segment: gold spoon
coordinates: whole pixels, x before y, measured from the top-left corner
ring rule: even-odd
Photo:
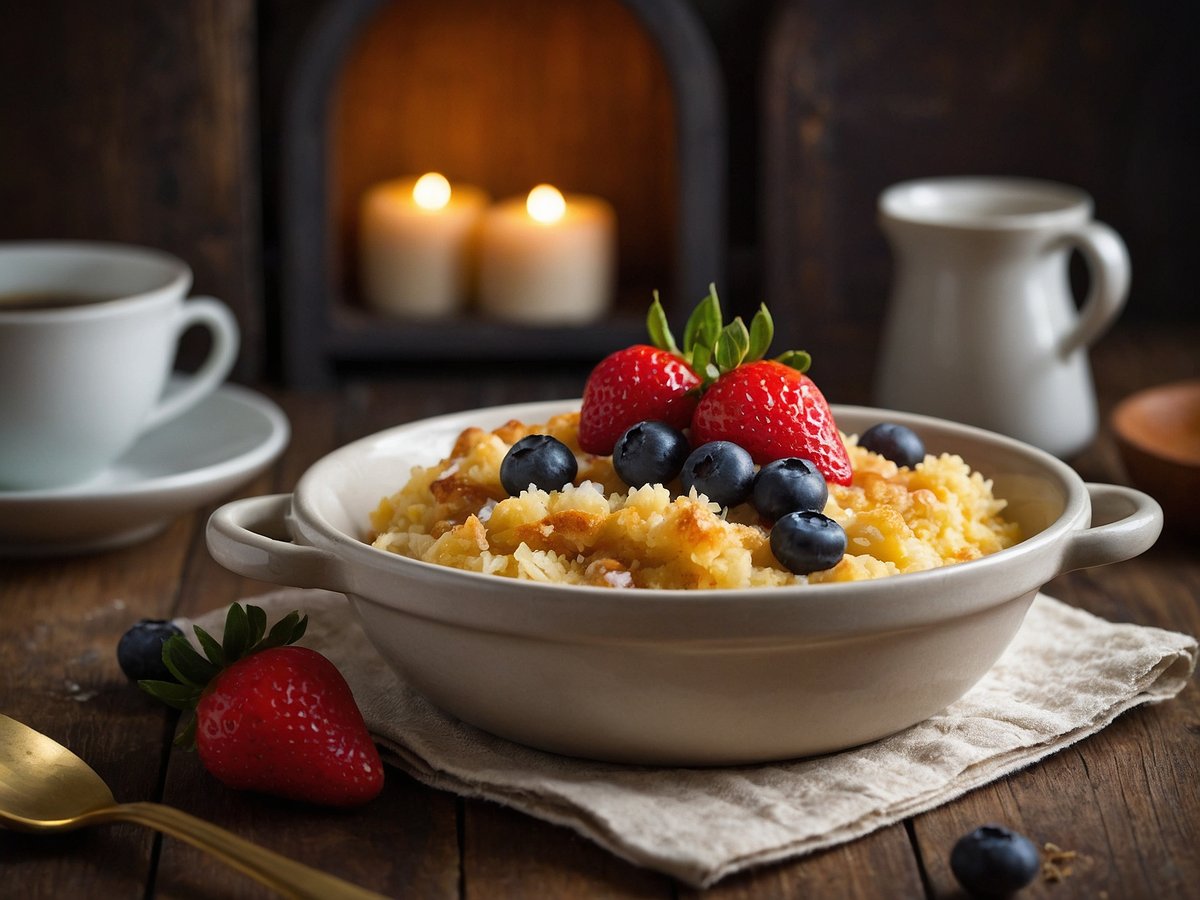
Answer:
[[[38,832],[66,831],[90,825],[121,821],[143,824],[184,841],[211,854],[284,895],[296,898],[362,900],[384,900],[381,896],[257,846],[214,825],[176,809],[152,802],[117,803],[106,783],[82,759],[48,737],[0,713],[0,823],[19,831]]]

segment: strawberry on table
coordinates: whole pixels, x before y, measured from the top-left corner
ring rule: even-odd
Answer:
[[[290,645],[303,635],[308,619],[293,611],[266,633],[266,615],[258,606],[233,604],[228,612],[221,644],[197,626],[195,630],[205,655],[196,652],[181,634],[163,644],[163,662],[180,682],[139,681],[145,691],[180,710],[195,709],[195,716],[175,742],[188,748],[194,746],[207,770],[228,787],[332,806],[350,806],[365,803],[380,793],[384,778],[381,760],[346,681],[330,661],[316,651]]]

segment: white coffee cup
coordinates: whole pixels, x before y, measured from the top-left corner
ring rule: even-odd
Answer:
[[[193,273],[183,261],[160,251],[117,244],[82,242],[0,242],[0,490],[25,490],[69,485],[93,478],[111,464],[145,432],[185,412],[211,393],[227,376],[238,354],[239,332],[235,318],[225,305],[210,297],[187,298]],[[193,374],[182,380],[182,387],[164,395],[181,335],[197,324],[208,329],[213,340],[207,358]]]

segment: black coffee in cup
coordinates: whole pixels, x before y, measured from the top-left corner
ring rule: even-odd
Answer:
[[[54,291],[52,292],[22,292],[0,293],[0,311],[30,311],[66,308],[109,300],[109,296],[69,293]]]

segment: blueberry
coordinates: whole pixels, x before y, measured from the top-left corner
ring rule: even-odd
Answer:
[[[706,495],[710,501],[724,507],[733,507],[745,501],[750,495],[755,475],[754,463],[749,453],[738,445],[728,441],[713,441],[696,448],[686,459],[680,473],[681,484],[685,493],[694,487],[698,492]]]
[[[789,457],[770,462],[762,467],[755,479],[751,501],[755,509],[765,518],[773,522],[791,512],[805,510],[822,511],[828,498],[828,487],[822,474],[808,459]]]
[[[178,627],[165,620],[141,619],[122,635],[117,647],[117,657],[119,665],[126,677],[132,681],[147,679],[169,681],[177,680],[162,662],[162,644],[171,636],[183,634]]]
[[[847,545],[846,533],[837,522],[816,511],[799,511],[786,514],[775,523],[770,532],[770,546],[777,560],[791,572],[804,575],[831,568],[841,560]]]
[[[648,420],[633,425],[620,436],[613,450],[613,465],[619,477],[630,487],[639,487],[649,484],[667,484],[678,476],[690,452],[690,446],[686,437],[677,429],[661,421]]]
[[[962,887],[973,895],[983,897],[1004,897],[1016,892],[1030,883],[1040,870],[1040,856],[1037,846],[1028,838],[999,825],[985,825],[960,838],[953,847],[950,857],[951,869]]]
[[[578,463],[572,451],[563,443],[550,435],[532,434],[518,440],[509,450],[500,466],[501,483],[509,494],[515,496],[532,484],[541,490],[549,492],[559,490],[574,480],[578,471]]]
[[[922,461],[925,455],[925,448],[922,440],[915,432],[903,425],[885,422],[877,424],[869,428],[859,437],[858,444],[890,460],[899,466],[912,468]]]

